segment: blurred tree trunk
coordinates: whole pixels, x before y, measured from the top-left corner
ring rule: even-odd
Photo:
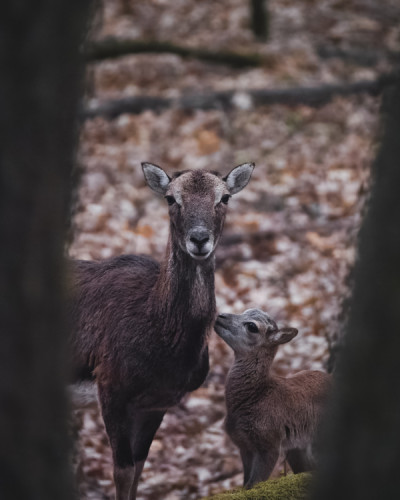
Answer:
[[[261,40],[267,40],[269,36],[269,14],[267,4],[267,0],[250,0],[251,20],[251,24],[252,30],[255,36]]]
[[[344,347],[345,340],[350,311],[352,291],[354,287],[354,268],[351,266],[339,292],[341,296],[339,310],[339,312],[333,323],[331,331],[327,332],[327,339],[329,346],[329,356],[325,366],[328,373],[332,373],[335,371],[338,360]],[[355,242],[353,236],[348,236],[349,240],[348,246],[353,245]]]
[[[81,71],[79,45],[85,29],[89,0],[6,0],[2,4],[0,20],[0,311],[0,499],[5,500],[72,500],[73,491],[68,462],[65,389],[65,348],[63,238],[71,169],[76,136],[74,128],[79,96]]]
[[[374,165],[374,176],[370,204],[360,233],[359,256],[354,273],[354,288],[345,342],[339,360],[337,370],[337,385],[329,415],[325,438],[322,442],[322,460],[313,499],[336,500],[343,497],[358,500],[399,498],[400,478],[398,471],[400,460],[400,276],[400,163],[400,83],[384,95],[383,108],[385,131],[379,154]]]

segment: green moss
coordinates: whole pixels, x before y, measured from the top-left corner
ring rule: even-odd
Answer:
[[[269,480],[265,482],[257,484],[254,488],[249,490],[239,489],[228,492],[221,493],[202,500],[302,500],[308,497],[312,476],[308,473],[301,474],[292,474],[276,479]]]

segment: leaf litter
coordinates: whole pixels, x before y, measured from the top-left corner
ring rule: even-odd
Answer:
[[[357,96],[335,99],[321,108],[275,105],[255,108],[245,102],[230,112],[215,110],[186,112],[173,108],[158,114],[148,110],[138,115],[124,114],[114,120],[93,119],[83,124],[78,159],[81,178],[73,220],[73,238],[68,252],[73,258],[100,259],[124,253],[146,253],[162,260],[169,230],[166,204],[146,187],[139,162],[151,161],[170,171],[192,168],[209,168],[225,174],[237,164],[254,160],[256,168],[249,186],[230,201],[229,212],[217,255],[216,290],[218,311],[240,313],[249,307],[259,307],[277,318],[278,322],[299,328],[298,337],[278,350],[274,370],[282,376],[305,369],[326,369],[330,341],[336,337],[342,297],[347,293],[345,278],[355,258],[355,243],[368,188],[370,166],[376,150],[379,127],[379,100],[371,97]],[[268,57],[271,64],[258,68],[236,70],[170,55],[133,55],[91,66],[95,92],[90,101],[134,95],[156,95],[171,96],[212,90],[298,86],[355,80],[361,77],[373,78],[388,67],[385,60],[367,69],[337,58],[318,58],[316,47],[327,42],[341,48],[399,49],[399,31],[393,22],[393,4],[386,0],[377,15],[368,1],[331,0],[299,2],[276,0],[268,2],[271,15],[271,38],[267,44],[255,41],[249,28],[247,3],[236,0],[189,2],[103,0],[103,20],[94,37],[111,36],[165,40],[185,44],[260,53]],[[233,356],[228,347],[213,333],[210,338],[210,373],[204,385],[169,411],[155,437],[139,483],[138,499],[192,500],[242,484],[240,454],[224,432],[224,383]],[[80,440],[75,457],[76,476],[82,499],[112,499],[113,492],[111,452],[98,408],[74,411],[74,424]],[[273,474],[283,473],[281,463]]]

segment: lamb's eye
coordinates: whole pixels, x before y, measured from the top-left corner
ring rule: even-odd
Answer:
[[[231,196],[228,194],[226,194],[221,197],[221,202],[227,205]]]
[[[248,322],[246,323],[245,323],[247,330],[252,333],[258,333],[259,331],[258,327],[257,326],[254,322]]]
[[[176,201],[174,197],[172,196],[169,195],[165,196],[165,198],[169,206],[173,205]]]

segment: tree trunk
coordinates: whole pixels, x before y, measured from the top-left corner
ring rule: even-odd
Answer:
[[[398,82],[384,97],[383,107],[385,122],[385,134],[374,167],[374,179],[370,204],[360,233],[359,256],[354,272],[354,288],[345,342],[339,359],[337,371],[336,390],[327,420],[326,436],[322,441],[322,461],[313,498],[327,500],[344,497],[359,500],[399,498],[400,478],[398,471],[400,460],[400,333],[400,170],[399,166],[400,150],[400,86]]]
[[[269,35],[269,18],[267,4],[267,0],[250,0],[251,14],[251,22],[252,30],[255,36],[261,40],[267,40]]]
[[[28,0],[5,0],[2,5],[0,20],[1,45],[0,58],[0,348],[0,499],[5,500],[70,500],[74,496],[68,464],[67,419],[64,382],[66,377],[64,302],[63,239],[73,153],[76,142],[75,120],[80,94],[81,65],[79,59],[79,45],[85,29],[89,2],[80,0],[44,0],[40,2]]]

